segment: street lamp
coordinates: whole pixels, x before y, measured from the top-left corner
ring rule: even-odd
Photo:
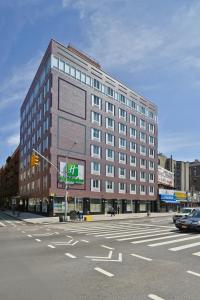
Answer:
[[[67,221],[68,205],[68,171],[67,167],[68,163],[68,156],[69,150],[70,152],[77,143],[77,141],[74,141],[73,145],[71,147],[66,153],[66,169],[65,167],[66,172],[65,185],[65,206],[64,219],[65,223]]]

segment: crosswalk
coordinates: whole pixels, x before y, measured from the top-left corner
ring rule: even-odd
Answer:
[[[132,244],[136,246],[143,245],[150,248],[165,247],[168,251],[175,252],[183,251],[186,249],[192,249],[199,246],[200,249],[200,234],[196,233],[180,233],[173,224],[165,225],[156,224],[148,223],[150,224],[137,223],[129,221],[130,222],[121,221],[123,222],[114,223],[110,224],[106,223],[92,224],[69,224],[67,229],[69,232],[89,236],[93,236],[97,238],[103,238],[107,240],[121,242],[119,243],[127,242]],[[200,252],[195,252],[191,255],[200,256]]]
[[[27,225],[26,224],[26,223],[20,220],[16,220],[16,219],[9,216],[3,213],[0,213],[0,228],[3,227],[1,228],[8,227],[17,227],[18,225],[23,226]]]

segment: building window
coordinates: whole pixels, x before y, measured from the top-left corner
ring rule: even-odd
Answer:
[[[95,179],[91,179],[91,191],[100,192],[100,180]]]
[[[146,143],[146,134],[144,132],[140,132],[140,141]]]
[[[100,163],[96,162],[91,162],[91,174],[100,175]]]
[[[93,128],[91,128],[91,138],[92,140],[96,140],[100,142],[101,140],[101,131],[97,129]]]
[[[115,139],[114,135],[110,134],[111,133],[106,133],[106,144],[108,144],[114,146],[114,137]]]
[[[140,128],[145,129],[146,129],[146,124],[145,120],[141,119],[140,120]]]
[[[95,106],[99,108],[100,110],[101,108],[101,100],[102,102],[101,98],[95,95],[92,95],[92,106]]]
[[[92,112],[92,123],[98,123],[96,124],[101,125],[101,115],[100,114],[96,112]]]
[[[154,137],[153,136],[149,136],[149,144],[154,145],[155,141]]]
[[[126,169],[121,167],[119,169],[119,175],[118,173],[119,178],[121,178],[125,179],[126,177]]]
[[[142,158],[140,160],[140,167],[142,168],[146,168],[146,160]]]
[[[125,110],[121,109],[120,107],[119,109],[119,118],[121,118],[125,120],[126,120],[126,115],[127,115]]]
[[[136,170],[131,169],[130,172],[130,179],[132,180],[136,180]]]
[[[94,157],[100,158],[101,154],[101,148],[100,147],[95,145],[91,145],[91,156]]]
[[[150,170],[154,170],[154,162],[153,161],[149,161],[149,168]]]
[[[141,173],[140,171],[140,181],[141,181],[145,182],[146,180],[146,174],[143,170]]]
[[[149,176],[149,182],[154,183],[154,173],[150,173]]]
[[[149,193],[150,195],[154,195],[154,186],[149,186]]]
[[[149,126],[149,132],[154,133],[155,129],[155,126],[154,125],[150,123]]]
[[[140,154],[146,156],[146,147],[143,145],[141,145],[140,148]]]
[[[112,192],[110,193],[114,192],[114,183],[111,181],[107,181],[105,182],[106,188],[106,192]]]
[[[114,151],[110,149],[106,149],[106,160],[114,161]]]
[[[136,139],[137,137],[137,133],[136,129],[132,128],[130,128],[130,137]]]
[[[132,166],[136,166],[136,157],[132,155],[130,157],[130,165]]]
[[[130,194],[136,194],[136,184],[131,183],[130,186]]]
[[[106,118],[106,128],[113,130],[114,130],[114,120],[110,118]]]
[[[94,88],[99,89],[97,90],[101,90],[101,83],[96,79],[94,79]]]
[[[126,135],[126,125],[125,125],[121,123],[119,123],[119,133]]]
[[[119,193],[125,193],[126,191],[126,184],[124,182],[120,182],[119,185]]]
[[[126,154],[125,153],[121,153],[120,151],[119,156],[119,163],[126,164]]]
[[[146,189],[145,185],[140,185],[140,194],[145,195],[146,193]]]
[[[113,104],[109,102],[106,102],[106,112],[111,113],[113,116],[115,113],[115,108]]]
[[[136,154],[137,147],[136,143],[131,141],[130,144],[130,150],[131,152],[135,152]]]
[[[109,164],[110,165],[106,165],[106,176],[113,177],[114,177],[114,166]]]
[[[130,114],[130,123],[134,124],[136,127],[137,123],[137,118],[134,114]]]
[[[155,157],[155,153],[154,149],[150,148],[149,149],[149,157],[154,158]]]
[[[127,149],[126,148],[126,140],[123,138],[119,138],[119,148]]]

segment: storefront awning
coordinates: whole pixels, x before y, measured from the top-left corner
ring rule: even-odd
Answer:
[[[164,199],[160,200],[165,203],[179,205],[180,204],[179,201],[167,200],[162,200]]]

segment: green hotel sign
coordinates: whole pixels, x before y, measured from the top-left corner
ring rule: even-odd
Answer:
[[[59,176],[59,181],[62,182],[66,182],[70,184],[84,184],[84,166],[76,163],[67,163],[61,162],[60,165],[60,173],[62,174],[64,174]]]

